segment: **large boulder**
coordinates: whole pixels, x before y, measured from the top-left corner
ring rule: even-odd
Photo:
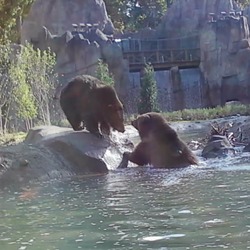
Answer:
[[[235,151],[232,144],[231,144],[227,138],[227,137],[219,135],[213,135],[208,142],[202,151],[202,157],[207,158],[224,157],[228,155],[230,153],[234,153]]]
[[[0,187],[17,184],[27,185],[31,182],[42,180],[47,180],[55,178],[60,178],[77,175],[102,174],[107,173],[109,169],[115,169],[121,160],[123,151],[127,148],[134,146],[126,139],[126,134],[117,133],[113,133],[111,138],[99,139],[86,131],[76,132],[68,128],[62,128],[54,126],[46,126],[42,127],[37,127],[30,130],[24,142],[20,144],[8,147],[0,147]]]

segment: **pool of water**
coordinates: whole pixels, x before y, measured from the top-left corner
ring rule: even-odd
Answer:
[[[82,177],[58,181],[58,180],[36,184],[23,190],[14,188],[0,191],[0,250],[43,250],[58,249],[62,250],[81,249],[89,250],[96,249],[104,250],[109,249],[158,249],[162,250],[171,249],[250,249],[250,170],[249,155],[245,154],[233,159],[220,159],[204,162],[198,167],[191,167],[179,170],[156,170],[149,167],[114,170],[103,176]]]

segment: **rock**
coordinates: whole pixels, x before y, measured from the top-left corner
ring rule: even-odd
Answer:
[[[112,22],[108,17],[105,4],[103,0],[86,0],[82,1],[74,0],[69,1],[67,0],[45,0],[47,1],[40,0],[36,0],[32,5],[30,10],[28,14],[24,20],[21,29],[21,39],[22,43],[37,40],[38,33],[40,32],[43,26],[44,26],[54,34],[60,35],[64,33],[68,30],[72,30],[72,24],[75,23],[77,24],[82,23],[99,24],[99,28],[107,34],[111,34],[115,31]]]
[[[250,143],[249,143],[243,148],[243,152],[250,152]]]
[[[249,28],[246,24],[246,17],[242,16],[237,19],[230,17],[225,20],[220,20],[216,22],[205,25],[201,33],[200,39],[201,49],[201,62],[200,67],[205,79],[205,81],[208,85],[208,94],[205,102],[210,106],[224,105],[227,101],[239,101],[243,103],[249,103],[249,73],[249,66],[248,62],[250,57],[250,48],[247,46],[249,38]]]
[[[38,143],[43,140],[48,138],[58,136],[56,135],[62,133],[64,134],[72,132],[72,130],[71,128],[67,128],[55,126],[37,126],[39,127],[34,127],[30,129],[25,139],[25,142],[29,144],[34,144]]]
[[[181,0],[175,0],[169,10],[163,18],[162,23],[158,26],[157,31],[160,38],[166,38],[162,36],[171,37],[178,37],[187,35],[200,33],[202,27],[207,23],[208,19],[208,14],[211,13],[219,14],[222,12],[226,12],[228,13],[233,10],[239,10],[239,8],[233,0],[189,0],[185,1]]]
[[[200,54],[201,60],[200,64],[201,76],[201,87],[199,91],[202,99],[200,105],[197,102],[196,107],[213,107],[224,104],[229,101],[235,100],[244,103],[249,103],[250,97],[250,92],[249,75],[250,70],[248,62],[250,58],[249,40],[249,20],[250,6],[242,13],[246,16],[241,15],[239,6],[232,0],[190,0],[186,1],[180,0],[176,0],[167,12],[161,23],[156,30],[156,34],[157,38],[167,38],[169,37],[179,39],[183,48],[196,48],[200,47]],[[213,13],[213,21],[212,21],[210,13]],[[186,94],[183,86],[181,90]],[[186,104],[179,109],[186,108]],[[225,12],[225,16],[223,16],[222,12]]]
[[[32,42],[35,47],[44,50],[50,47],[52,51],[56,54],[56,70],[59,76],[59,81],[62,86],[76,76],[82,74],[95,75],[96,73],[97,67],[99,60],[102,56],[101,46],[94,39],[92,40],[88,37],[86,37],[82,34],[78,34],[72,35],[71,31],[66,31],[62,34],[58,35],[52,33],[44,26],[37,36],[37,40]]]
[[[13,146],[0,148],[0,188],[9,185],[24,185],[41,180],[47,180],[55,178],[63,178],[76,175],[103,174],[107,173],[109,169],[113,169],[117,167],[122,158],[123,150],[131,147],[130,142],[126,139],[126,135],[117,132],[113,134],[111,139],[109,138],[99,139],[85,131],[76,132],[71,129],[52,126],[42,126],[42,127],[31,128],[24,142]]]
[[[234,152],[234,148],[225,136],[217,135],[213,135],[204,148],[202,152],[202,157],[207,158],[224,157],[226,156],[231,152],[235,153]]]

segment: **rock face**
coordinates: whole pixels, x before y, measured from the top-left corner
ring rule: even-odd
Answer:
[[[95,76],[99,59],[103,59],[108,64],[110,72],[114,75],[115,87],[119,95],[124,102],[126,98],[125,93],[129,82],[128,73],[129,71],[128,66],[123,59],[121,48],[110,40],[107,35],[113,34],[114,28],[112,23],[107,15],[106,8],[103,0],[92,0],[82,1],[74,0],[70,1],[64,0],[48,1],[36,0],[32,6],[27,18],[24,20],[21,31],[21,40],[23,44],[26,41],[31,42],[35,47],[43,50],[49,47],[56,53],[57,61],[56,69],[59,75],[60,87],[59,85],[55,95],[57,98],[60,94],[61,87],[71,79],[77,75],[84,74]],[[82,23],[86,26],[73,30],[72,23],[78,24]],[[93,26],[87,29],[87,24]]]
[[[194,36],[198,34],[201,62],[199,67],[202,75],[201,91],[201,107],[214,107],[218,105],[224,105],[227,101],[237,100],[243,103],[250,103],[250,85],[249,81],[250,73],[249,61],[250,57],[249,38],[249,28],[247,18],[239,12],[239,8],[233,0],[190,0],[184,1],[180,0],[176,0],[167,13],[157,30],[158,38]],[[191,43],[187,43],[183,46],[190,47]],[[248,9],[243,13],[249,13]],[[182,108],[186,108],[185,104]]]
[[[248,62],[250,59],[249,36],[249,29],[246,17],[242,16],[236,17],[228,17],[225,19],[219,19],[206,25],[202,31],[200,36],[201,58],[200,68],[204,76],[208,91],[207,96],[204,100],[210,106],[224,105],[227,101],[237,100],[243,103],[249,103],[250,93],[250,86],[249,82],[250,72],[250,66]]]
[[[163,19],[157,30],[158,37],[165,38],[173,37],[184,36],[192,34],[199,33],[203,25],[207,23],[208,14],[213,13],[218,14],[222,12],[228,12],[239,9],[234,0],[185,0],[187,1],[179,0],[175,0],[173,4]]]
[[[54,34],[62,34],[72,29],[72,23],[88,23],[92,24],[97,23],[99,24],[99,28],[107,34],[112,34],[114,30],[113,24],[107,15],[106,8],[103,0],[83,0],[85,1],[73,0],[70,1],[66,0],[36,0],[33,4],[29,13],[25,19],[22,25],[21,32],[21,37],[22,43],[27,40],[29,43],[32,39],[36,40],[38,33],[44,25],[46,27]]]
[[[107,139],[99,139],[92,135],[86,131],[80,132],[75,132],[71,129],[52,126],[34,128],[30,130],[24,143],[9,147],[4,147],[0,148],[0,188],[9,185],[27,185],[31,182],[42,180],[47,180],[56,178],[60,178],[77,175],[100,174],[105,174],[110,169],[116,168],[121,160],[123,150],[132,146],[124,137],[119,137],[125,135],[114,134],[113,140]]]

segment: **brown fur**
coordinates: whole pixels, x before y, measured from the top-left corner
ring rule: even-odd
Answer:
[[[86,128],[89,132],[99,137],[102,136],[99,130],[99,124],[101,133],[110,134],[110,127],[120,132],[125,132],[123,116],[123,106],[118,97],[113,87],[105,85],[99,80],[94,77],[86,75],[82,75],[77,77],[70,81],[62,91],[60,97],[60,105],[73,129],[77,131]]]
[[[151,164],[155,167],[160,168],[174,168],[185,167],[191,165],[197,165],[198,161],[196,157],[183,141],[179,138],[175,130],[170,127],[165,120],[161,115],[157,113],[152,112],[140,115],[133,121],[132,120],[132,125],[138,130],[141,140],[141,141],[136,147],[133,152],[128,152],[124,153],[122,162],[119,167],[122,168],[126,167],[129,161],[130,161],[138,165],[142,165]]]

